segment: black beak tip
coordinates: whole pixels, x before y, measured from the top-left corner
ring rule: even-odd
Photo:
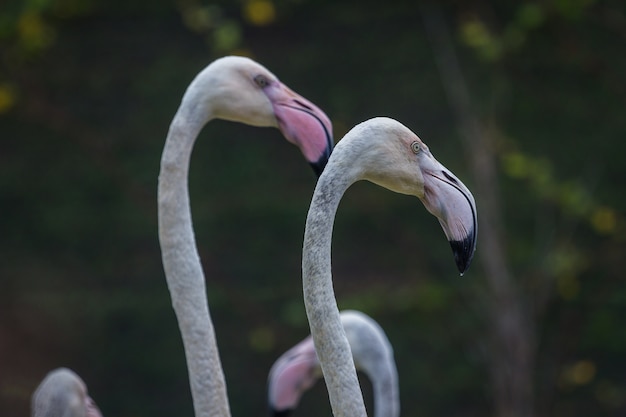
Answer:
[[[466,238],[461,241],[450,241],[451,246],[456,264],[461,276],[467,271],[472,261],[474,255],[476,244],[476,236],[474,231],[473,231],[467,235]]]
[[[275,409],[271,407],[270,408],[270,413],[271,417],[286,417],[290,415],[291,415],[292,410],[288,409],[280,410]]]
[[[310,165],[318,178],[320,177],[329,160],[332,151],[332,147],[328,147],[316,162],[310,162]]]
[[[317,178],[319,178],[321,175],[326,165],[326,161],[321,162],[321,159],[314,163],[309,163],[312,168]]]

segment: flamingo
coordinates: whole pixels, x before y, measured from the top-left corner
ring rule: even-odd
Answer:
[[[372,383],[374,402],[374,417],[399,417],[400,411],[398,377],[391,344],[380,325],[369,316],[359,311],[351,310],[343,310],[339,316],[349,344],[356,369],[364,372]],[[309,336],[279,357],[270,370],[268,381],[268,398],[272,416],[287,416],[291,410],[295,409],[303,393],[311,387],[321,375],[321,369],[315,350],[312,338]]]
[[[340,200],[349,186],[358,180],[367,180],[395,192],[418,197],[430,213],[437,217],[452,248],[458,270],[462,275],[469,267],[476,247],[477,221],[475,201],[471,193],[463,183],[433,157],[427,146],[409,129],[397,121],[389,118],[379,117],[362,122],[351,129],[337,145],[316,185],[306,220],[303,248],[303,288],[305,307],[315,347],[325,379],[333,413],[337,417],[360,417],[367,416],[348,342],[342,325],[333,289],[331,269],[331,244],[334,219]]]
[[[86,385],[82,379],[74,372],[67,368],[58,368],[49,372],[39,385],[32,395],[31,404],[31,417],[102,417],[100,411],[95,403],[88,394]]]
[[[195,413],[197,417],[217,416],[225,417],[230,415],[225,382],[207,301],[204,277],[193,232],[187,184],[190,158],[194,142],[205,124],[216,118],[239,122],[255,126],[277,127],[288,141],[297,145],[318,176],[322,172],[333,147],[331,122],[319,108],[284,85],[267,69],[249,58],[231,56],[216,60],[199,73],[189,86],[171,123],[162,155],[158,187],[158,205],[159,235],[164,269],[173,307],[177,318],[184,346]]]

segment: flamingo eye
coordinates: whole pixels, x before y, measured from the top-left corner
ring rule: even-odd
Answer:
[[[421,146],[419,142],[417,141],[415,141],[411,143],[411,148],[412,152],[416,154],[420,152],[421,148]]]
[[[263,75],[258,75],[254,77],[254,81],[260,88],[264,88],[268,86],[270,83],[269,79]]]

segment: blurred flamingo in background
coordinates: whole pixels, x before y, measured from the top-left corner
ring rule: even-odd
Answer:
[[[88,394],[86,385],[80,377],[74,372],[67,368],[57,368],[47,374],[35,391],[32,396],[31,403],[31,417],[102,417],[100,411],[94,402]]]
[[[397,370],[393,355],[393,348],[385,333],[379,324],[364,313],[353,310],[343,310],[340,315],[341,321],[349,343],[356,368],[364,373],[371,380],[374,402],[374,417],[398,417],[400,413],[400,402]],[[270,370],[268,381],[268,402],[273,416],[286,416],[296,408],[301,397],[323,374],[315,350],[312,337],[309,336],[279,357]]]

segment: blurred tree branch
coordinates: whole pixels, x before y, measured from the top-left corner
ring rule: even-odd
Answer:
[[[421,6],[422,16],[449,102],[456,116],[466,153],[470,162],[475,181],[475,195],[480,215],[479,242],[478,248],[489,294],[486,298],[488,307],[486,321],[491,324],[489,331],[488,357],[496,414],[501,417],[525,417],[533,415],[532,372],[535,353],[535,338],[533,324],[527,310],[523,295],[507,263],[506,245],[502,230],[501,208],[497,177],[497,156],[493,138],[474,111],[474,106],[443,17],[439,8],[435,3]]]

